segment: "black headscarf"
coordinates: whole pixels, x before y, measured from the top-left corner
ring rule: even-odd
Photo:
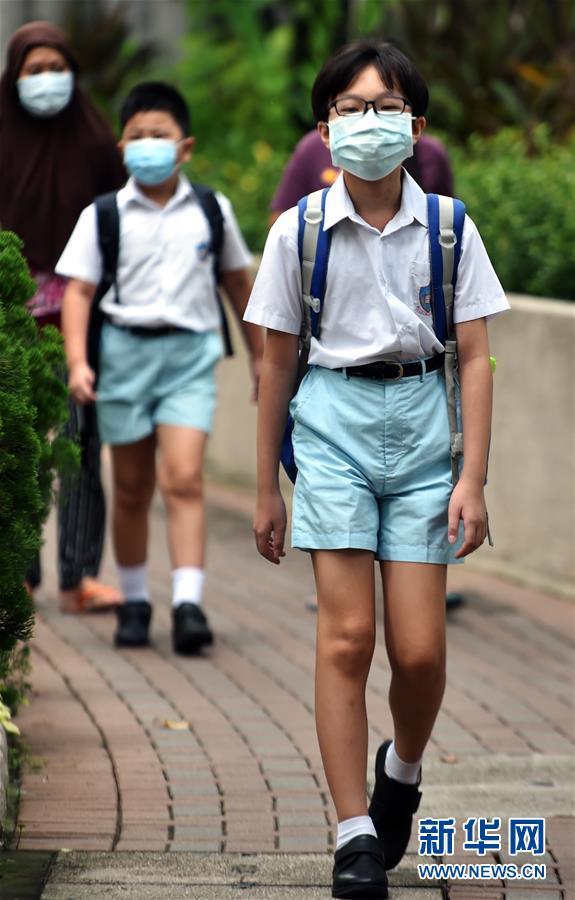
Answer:
[[[46,271],[53,270],[82,210],[99,194],[120,188],[126,177],[111,129],[76,82],[78,67],[60,30],[49,22],[30,22],[16,31],[8,45],[7,64],[0,80],[0,226],[17,233],[24,241],[24,252],[31,266]],[[20,104],[16,83],[28,52],[39,45],[51,47],[62,53],[74,73],[75,85],[70,103],[57,115],[41,119],[28,113]]]

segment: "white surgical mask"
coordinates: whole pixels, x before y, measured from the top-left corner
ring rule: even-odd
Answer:
[[[413,156],[412,117],[410,113],[393,114],[385,113],[376,114],[371,108],[366,114],[357,116],[338,116],[328,123],[330,139],[330,151],[333,164],[338,167],[368,181],[378,180],[389,174],[407,158]]]
[[[127,169],[137,182],[147,185],[154,185],[162,183],[174,173],[177,163],[177,153],[178,143],[174,140],[155,138],[144,138],[128,142],[124,149],[124,162]]]
[[[21,78],[17,82],[17,88],[21,105],[32,115],[44,118],[52,117],[64,109],[70,102],[74,86],[74,77],[72,71],[64,72],[45,72]]]

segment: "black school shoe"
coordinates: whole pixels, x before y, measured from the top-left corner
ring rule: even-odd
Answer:
[[[393,741],[387,740],[377,750],[375,765],[375,784],[369,810],[369,814],[377,831],[378,837],[385,858],[386,870],[392,870],[404,856],[410,838],[413,816],[419,806],[422,793],[418,790],[421,774],[417,784],[405,784],[389,777],[384,770],[386,754]]]
[[[350,841],[334,854],[332,897],[348,900],[385,900],[388,896],[388,887],[384,857],[378,839],[371,835],[360,835]]]
[[[114,638],[115,646],[126,647],[146,646],[149,642],[148,635],[152,612],[151,604],[145,600],[126,601],[116,609],[118,625]]]
[[[176,653],[187,655],[197,654],[203,646],[212,645],[214,637],[204,613],[198,604],[184,601],[174,608],[172,613],[173,623],[173,648]]]

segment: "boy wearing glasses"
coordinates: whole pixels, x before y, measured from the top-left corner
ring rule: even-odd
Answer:
[[[135,85],[121,109],[122,138],[119,144],[130,179],[117,195],[120,237],[116,283],[99,302],[106,319],[101,335],[99,382],[95,393],[95,374],[87,362],[87,335],[90,306],[103,273],[94,203],[83,211],[55,271],[70,278],[62,308],[71,395],[80,403],[96,402],[101,438],[111,445],[114,489],[114,546],[125,603],[118,610],[117,646],[147,645],[152,609],[146,564],[149,508],[157,479],[165,501],[172,574],[173,645],[177,653],[194,654],[214,640],[203,606],[205,528],[202,483],[204,456],[215,408],[215,369],[222,353],[210,226],[192,186],[180,169],[191,157],[194,143],[185,99],[172,86],[157,81]],[[247,267],[251,259],[227,198],[216,195],[223,219],[223,240],[220,257],[221,282],[240,322],[252,286]],[[243,332],[250,355],[255,398],[262,347],[260,329],[244,323]]]
[[[293,502],[292,545],[311,553],[318,597],[316,668],[316,723],[322,757],[338,820],[332,896],[350,898],[387,898],[387,872],[403,858],[420,798],[421,759],[439,709],[445,685],[445,567],[479,548],[487,533],[483,486],[489,440],[492,387],[485,319],[509,307],[474,224],[466,219],[454,302],[465,437],[465,463],[458,485],[453,489],[442,346],[435,336],[428,302],[430,278],[426,196],[401,166],[424,130],[428,91],[422,78],[406,55],[390,44],[362,41],[343,47],[325,63],[312,88],[312,104],[321,137],[342,172],[327,195],[323,227],[333,231],[319,339],[312,338],[309,370],[290,406],[297,365],[302,308],[297,209],[286,211],[272,227],[245,318],[268,329],[260,385],[258,435],[258,497],[253,526],[259,553],[276,565],[284,555],[286,513],[278,482],[278,461],[288,405],[295,422],[293,441],[298,473]],[[378,562],[383,583],[385,639],[391,669],[390,702],[395,734],[378,749],[374,793],[368,810],[365,787],[368,746],[365,689],[375,643],[374,561]]]

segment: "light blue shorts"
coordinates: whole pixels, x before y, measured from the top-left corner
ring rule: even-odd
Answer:
[[[148,337],[139,336],[106,322],[102,331],[100,355],[100,374],[97,388],[98,400],[96,404],[101,441],[114,445],[133,443],[153,434],[157,425],[163,424],[189,427],[209,433],[212,427],[216,398],[215,367],[223,352],[221,337],[217,331],[202,332],[180,331],[160,336]]]
[[[461,526],[457,544],[448,544],[448,503],[453,489],[450,462],[450,442],[444,377],[441,370],[396,381],[374,381],[315,366],[309,370],[289,408],[295,422],[293,440],[298,473],[293,502],[292,545],[303,550],[356,548],[373,551],[377,559],[442,564],[451,563],[464,535]]]

